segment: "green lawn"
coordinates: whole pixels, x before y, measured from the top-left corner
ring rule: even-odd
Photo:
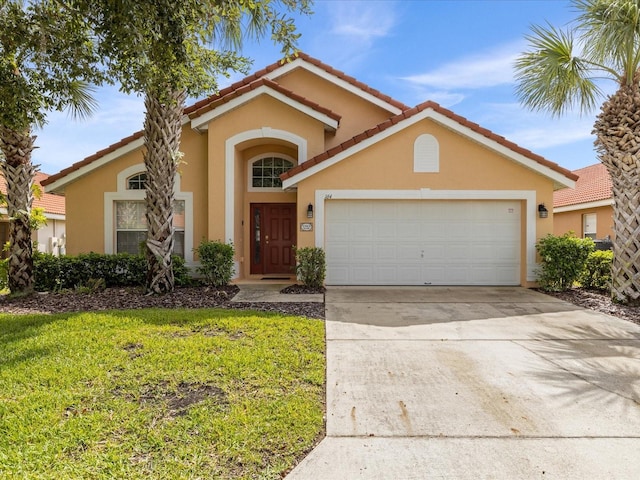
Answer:
[[[148,478],[277,479],[311,448],[323,432],[324,394],[324,325],[322,321],[260,313],[224,310],[154,310],[23,316],[0,315],[0,479]]]

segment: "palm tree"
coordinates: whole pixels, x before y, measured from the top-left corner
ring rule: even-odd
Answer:
[[[559,116],[575,106],[583,113],[593,111],[603,94],[597,82],[603,79],[613,80],[617,87],[615,92],[604,100],[594,125],[595,147],[599,160],[605,165],[612,179],[612,188],[615,238],[613,244],[614,257],[612,269],[612,296],[617,302],[640,303],[640,0],[576,0],[572,2],[579,15],[566,31],[549,26],[532,28],[532,34],[527,37],[529,49],[516,60],[517,95],[524,105],[535,110],[546,111]]]
[[[159,94],[149,93],[145,96],[146,111],[144,125],[144,136],[146,147],[144,154],[144,163],[147,171],[146,202],[146,218],[148,231],[146,245],[147,263],[148,267],[146,284],[149,291],[159,293],[173,291],[175,283],[173,273],[171,256],[173,252],[174,242],[173,226],[174,180],[181,156],[179,149],[182,126],[181,118],[183,113],[186,96],[186,90],[177,90],[169,95],[169,99],[163,103]]]
[[[37,167],[32,164],[31,154],[35,146],[35,137],[32,133],[33,126],[42,126],[46,121],[46,111],[70,109],[74,115],[83,116],[91,112],[95,105],[90,93],[91,89],[82,78],[96,78],[92,65],[96,62],[87,31],[53,4],[33,2],[25,6],[22,1],[0,0],[0,170],[7,182],[6,200],[10,226],[9,231],[10,250],[8,268],[8,283],[12,293],[29,294],[34,287],[31,210],[33,198],[33,180]]]
[[[298,35],[292,18],[279,12],[279,8],[293,12],[309,13],[310,0],[243,1],[238,0],[122,0],[113,3],[101,0],[57,0],[71,12],[76,13],[91,26],[96,36],[99,51],[104,59],[112,79],[120,84],[122,92],[144,94],[146,109],[144,127],[144,161],[147,172],[146,201],[147,238],[146,242],[147,274],[145,289],[148,293],[166,293],[175,289],[171,257],[174,241],[173,224],[173,182],[181,155],[179,149],[185,98],[217,90],[217,76],[228,76],[231,71],[246,72],[251,62],[237,52],[243,37],[249,35],[260,37],[270,28],[273,40],[281,44],[285,53],[293,52]],[[212,48],[213,43],[222,45],[219,51]]]

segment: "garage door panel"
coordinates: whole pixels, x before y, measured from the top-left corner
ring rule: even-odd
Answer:
[[[349,259],[360,264],[369,264],[374,257],[374,253],[375,245],[371,244],[367,244],[358,242],[358,243],[351,245],[349,249]]]
[[[334,264],[347,263],[349,260],[349,252],[350,248],[348,244],[333,244],[327,245],[326,252],[326,256],[334,261]]]
[[[417,285],[422,284],[422,269],[419,265],[413,264],[415,265],[401,265],[397,268],[398,274],[398,280],[396,284],[403,285]]]
[[[470,285],[518,285],[520,278],[521,208],[519,201],[332,201],[327,201],[325,222],[327,261],[327,284]]]
[[[367,282],[371,283],[371,282],[374,277],[374,268],[370,265],[366,266],[356,265],[351,270],[351,284],[367,284]]]
[[[375,250],[375,254],[374,258],[379,262],[395,263],[399,260],[397,253],[397,246],[394,244],[390,245],[387,244],[383,245],[376,245]]]
[[[386,241],[391,242],[395,242],[397,237],[397,222],[380,222],[375,224],[373,233],[375,241],[384,242]]]
[[[349,240],[349,224],[345,222],[337,221],[332,224],[331,228],[332,234],[332,238],[334,242],[345,242]]]

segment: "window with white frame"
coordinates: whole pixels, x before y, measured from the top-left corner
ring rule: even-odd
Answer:
[[[143,172],[132,176],[127,179],[127,190],[146,190],[147,173]]]
[[[251,174],[250,181],[250,187],[253,189],[282,189],[282,181],[279,176],[294,167],[294,163],[290,160],[277,156],[265,156],[250,162],[250,170]]]
[[[583,214],[583,238],[589,238],[596,239],[597,235],[597,215],[594,213],[590,214]]]
[[[117,191],[104,192],[104,249],[105,253],[129,252],[135,254],[140,252],[141,243],[146,241],[147,229],[145,214],[146,183],[148,179],[143,163],[138,163],[125,168],[117,174]],[[181,191],[181,175],[176,175],[174,182],[174,208],[173,217],[174,239],[174,253],[183,257],[187,263],[193,263],[193,193]]]
[[[138,200],[120,200],[115,202],[116,249],[116,253],[125,253],[136,254],[140,252],[140,247],[142,242],[146,241],[147,231],[145,202]],[[173,226],[174,230],[174,254],[178,255],[184,258],[185,248],[184,240],[185,228],[185,208],[184,201],[174,201],[174,208]]]

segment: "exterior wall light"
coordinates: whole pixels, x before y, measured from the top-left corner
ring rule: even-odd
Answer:
[[[542,218],[547,218],[548,216],[548,210],[545,206],[544,203],[542,203],[538,205],[538,209],[539,217]]]
[[[307,218],[313,218],[313,206],[310,202],[307,209]]]

